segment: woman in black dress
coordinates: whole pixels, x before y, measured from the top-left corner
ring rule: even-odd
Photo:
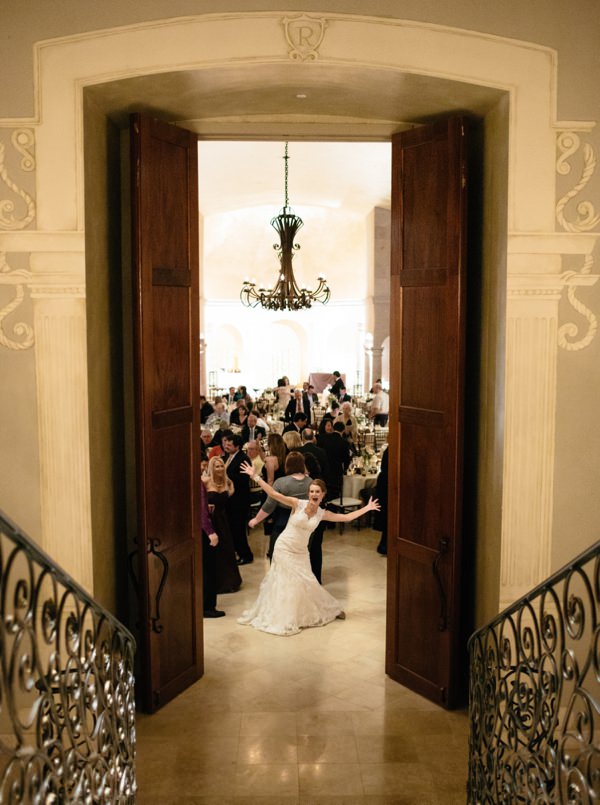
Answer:
[[[211,517],[215,530],[219,537],[219,542],[215,549],[215,568],[217,592],[222,593],[236,592],[240,587],[242,580],[237,563],[233,541],[226,511],[228,499],[233,492],[233,485],[225,470],[225,464],[220,456],[215,456],[209,460],[206,476],[204,480]]]

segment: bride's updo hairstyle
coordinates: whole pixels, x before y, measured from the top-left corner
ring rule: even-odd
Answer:
[[[319,487],[323,493],[325,497],[327,492],[327,487],[325,483],[322,479],[316,479],[311,481],[311,486],[315,485]]]

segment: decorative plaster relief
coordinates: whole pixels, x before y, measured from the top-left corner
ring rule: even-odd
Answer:
[[[293,18],[284,17],[282,21],[286,40],[290,48],[289,55],[292,60],[299,61],[316,61],[319,56],[318,50],[322,43],[327,22],[324,18],[315,18],[304,15]]]
[[[581,285],[594,285],[599,276],[590,274],[594,259],[592,255],[586,255],[582,269],[578,272],[573,271],[565,272],[562,277],[567,287],[567,297],[570,304],[588,323],[587,333],[578,340],[568,340],[577,338],[579,334],[579,328],[573,321],[561,326],[558,331],[558,342],[560,347],[568,351],[576,351],[586,348],[591,343],[595,336],[598,328],[598,319],[575,295],[577,288]]]
[[[597,163],[595,152],[589,143],[584,143],[582,152],[584,165],[581,178],[574,188],[567,193],[561,198],[556,207],[556,213],[557,221],[564,230],[571,232],[583,232],[590,231],[600,223],[600,215],[596,215],[593,204],[588,201],[581,201],[577,206],[577,220],[573,222],[567,221],[564,215],[564,209],[571,199],[578,195],[589,182],[595,170]],[[556,164],[557,173],[564,176],[571,172],[571,165],[568,160],[579,150],[581,143],[579,136],[573,131],[564,131],[559,134],[557,143],[560,154]]]
[[[0,179],[13,194],[19,198],[25,207],[24,215],[15,217],[15,200],[8,198],[0,199],[0,230],[18,230],[23,229],[33,222],[36,212],[35,203],[31,196],[10,177],[6,165],[6,144],[0,141]],[[12,147],[21,155],[20,170],[24,172],[32,172],[35,167],[35,158],[33,154],[34,139],[33,132],[29,129],[20,129],[13,130],[11,137]]]
[[[576,351],[586,348],[594,340],[598,327],[597,317],[576,296],[577,288],[582,285],[587,286],[594,285],[599,276],[590,274],[594,259],[590,253],[584,257],[584,264],[580,271],[568,271],[563,273],[562,279],[567,289],[567,298],[572,308],[587,321],[587,332],[577,340],[580,333],[579,326],[572,321],[563,325],[558,329],[558,342],[560,347],[568,351]],[[566,205],[580,193],[589,182],[597,166],[597,160],[593,147],[588,143],[584,143],[582,148],[583,166],[581,178],[575,186],[561,198],[556,207],[556,215],[559,225],[565,230],[572,233],[581,233],[590,231],[600,223],[600,215],[595,213],[594,205],[588,201],[581,201],[577,206],[577,219],[569,222],[565,217],[564,212]],[[559,175],[566,176],[570,174],[572,166],[569,160],[579,151],[581,144],[580,136],[572,130],[564,130],[558,135],[557,144],[559,154],[556,164],[556,170]]]
[[[18,340],[10,337],[4,332],[3,321],[20,306],[25,296],[25,285],[31,280],[31,273],[23,269],[11,269],[6,260],[5,252],[0,252],[0,285],[12,285],[15,289],[15,296],[9,303],[0,309],[0,346],[15,350],[22,350],[30,348],[34,342],[34,335],[33,328],[24,322],[18,322],[12,326],[12,333]]]

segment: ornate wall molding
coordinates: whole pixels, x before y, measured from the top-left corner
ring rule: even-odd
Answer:
[[[598,320],[594,313],[575,296],[578,287],[585,285],[589,286],[595,284],[598,279],[598,275],[592,275],[591,271],[594,261],[593,255],[586,255],[583,266],[579,272],[572,271],[563,273],[562,278],[567,286],[567,298],[572,308],[588,322],[587,331],[583,337],[575,340],[579,334],[579,326],[573,322],[569,322],[561,326],[558,331],[558,342],[560,347],[568,351],[578,351],[587,347],[593,340],[598,330]]]
[[[315,18],[304,14],[295,18],[284,17],[282,23],[286,40],[289,46],[289,58],[295,61],[316,61],[319,57],[319,49],[323,41],[325,30],[328,23],[324,18]]]
[[[541,234],[519,234],[511,236],[509,250],[520,266],[528,266],[530,273],[515,273],[510,276],[507,286],[507,300],[534,298],[560,301],[566,293],[567,300],[576,313],[584,320],[578,324],[570,322],[560,325],[557,330],[557,344],[569,352],[582,350],[591,344],[598,331],[598,317],[576,297],[578,289],[593,287],[600,278],[600,274],[591,274],[594,263],[593,252],[600,237],[597,233],[565,232]],[[560,271],[566,259],[571,260],[576,257],[583,261],[581,269]]]
[[[10,302],[0,309],[0,346],[15,350],[24,350],[32,347],[34,343],[34,332],[32,326],[24,322],[18,322],[12,326],[12,332],[16,339],[6,334],[3,321],[21,305],[25,297],[25,287],[31,278],[31,272],[24,269],[12,269],[7,262],[5,253],[0,251],[0,285],[14,286],[15,296]]]
[[[0,199],[0,230],[16,230],[23,229],[34,221],[36,213],[36,207],[33,198],[12,179],[6,166],[6,145],[0,141],[0,181],[20,200],[20,204],[25,206],[24,215],[15,215],[16,204],[14,199],[8,198]],[[33,131],[22,128],[13,130],[11,137],[12,146],[21,156],[20,169],[25,172],[30,172],[34,170],[36,165],[33,153],[34,139]]]
[[[585,232],[590,231],[600,223],[600,214],[596,214],[593,204],[588,201],[580,201],[576,208],[578,218],[574,221],[569,221],[565,218],[564,211],[567,204],[579,194],[589,182],[597,166],[597,160],[593,147],[588,143],[584,143],[582,148],[583,166],[581,177],[575,186],[560,199],[556,207],[556,217],[559,224],[565,231],[574,232]],[[578,152],[581,146],[581,141],[579,135],[573,131],[563,131],[558,135],[557,144],[559,155],[556,165],[556,170],[559,175],[565,176],[570,174],[572,166],[569,160]]]

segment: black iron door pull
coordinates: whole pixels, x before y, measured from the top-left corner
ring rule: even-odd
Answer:
[[[439,631],[445,631],[447,628],[447,597],[440,573],[439,567],[444,555],[448,552],[449,542],[449,538],[441,538],[439,542],[439,550],[432,564],[432,571],[437,584],[440,600],[440,613],[438,627]]]
[[[168,561],[163,553],[158,550],[159,540],[152,540],[148,542],[148,552],[159,559],[163,566],[163,570],[161,580],[155,595],[155,616],[151,618],[151,622],[152,630],[157,633],[161,633],[164,627],[160,622],[160,600],[167,580],[169,569]]]

